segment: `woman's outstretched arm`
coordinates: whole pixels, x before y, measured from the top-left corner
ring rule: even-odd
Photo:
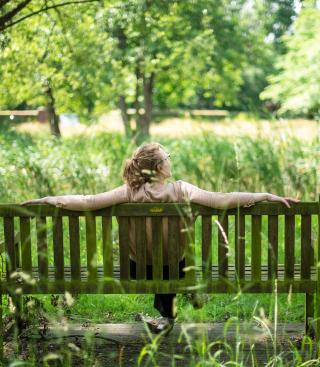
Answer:
[[[103,208],[124,202],[128,202],[127,189],[127,185],[125,184],[121,186],[109,191],[97,194],[89,195],[73,195],[51,196],[46,197],[39,199],[29,200],[22,203],[22,205],[35,204],[48,204],[52,205],[66,209],[83,211],[88,210],[95,210]]]
[[[248,207],[253,205],[257,202],[264,201],[264,200],[271,201],[276,201],[284,203],[286,206],[290,207],[289,202],[296,202],[301,201],[295,198],[285,197],[285,198],[275,195],[268,193],[235,192],[226,193],[222,192],[213,192],[204,190],[197,187],[189,183],[180,180],[179,182],[181,186],[182,194],[185,199],[191,202],[196,203],[218,209],[228,209],[235,208],[239,206]]]

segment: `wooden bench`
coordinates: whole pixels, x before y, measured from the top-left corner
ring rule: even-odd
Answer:
[[[3,240],[3,253],[5,261],[0,278],[0,293],[11,295],[18,311],[22,311],[22,296],[28,294],[61,294],[68,290],[71,294],[184,293],[194,291],[208,293],[274,293],[305,293],[305,326],[307,334],[315,334],[316,340],[320,342],[320,268],[315,265],[320,262],[320,195],[319,202],[302,202],[291,204],[291,209],[280,203],[260,202],[251,207],[222,210],[187,203],[156,203],[122,204],[91,212],[71,211],[47,205],[0,205],[0,234]],[[152,229],[152,250],[153,280],[146,280],[146,256],[147,240],[146,220],[151,221]],[[169,261],[169,280],[163,280],[163,225],[166,220],[168,227]],[[129,242],[137,248],[137,280],[130,279]],[[185,246],[186,269],[184,278],[179,280],[179,257],[178,244]],[[129,222],[135,226],[135,239],[129,237]],[[279,234],[280,225],[284,227],[283,233]],[[2,336],[2,313],[0,324]]]
[[[24,116],[26,117],[33,116],[37,117],[38,122],[44,123],[49,121],[49,117],[48,110],[44,107],[40,107],[36,110],[8,110],[0,111],[0,116],[8,116],[12,119],[16,116]]]

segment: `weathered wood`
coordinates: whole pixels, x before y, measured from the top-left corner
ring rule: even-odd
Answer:
[[[120,279],[122,280],[126,280],[130,279],[130,273],[129,250],[129,218],[127,217],[118,217],[119,229],[119,241],[120,263]]]
[[[191,209],[194,214],[201,215],[216,215],[221,214],[221,209],[212,208],[192,203],[191,205],[184,203],[123,203],[114,206],[89,212],[95,216],[108,216],[112,215],[117,216],[175,216],[179,213]],[[317,202],[301,202],[292,204],[291,208],[288,208],[281,203],[265,202],[260,202],[250,207],[233,208],[224,211],[229,215],[234,215],[238,213],[241,215],[300,215],[304,214],[309,215],[313,214],[318,215],[318,206]],[[0,204],[0,217],[25,216],[32,216],[36,215],[47,216],[80,216],[85,213],[82,211],[76,211],[53,207],[52,205],[30,205],[26,208],[15,204]]]
[[[268,275],[269,279],[276,278],[277,278],[278,274],[278,216],[276,215],[269,215],[268,218]]]
[[[14,218],[12,217],[4,217],[4,231],[5,249],[7,253],[6,262],[6,268],[7,280],[9,280],[11,275],[15,270],[16,258],[16,254],[14,240]]]
[[[179,242],[180,238],[179,233],[179,217],[171,217],[168,223],[168,236],[169,258],[169,279],[179,279],[179,248],[180,244]]]
[[[108,217],[102,217],[102,230],[103,258],[104,276],[107,277],[112,277],[113,271],[113,252],[112,231],[112,217],[110,216]]]
[[[194,218],[187,216],[180,218],[180,247],[185,249],[184,254],[185,252],[185,278],[190,281],[195,278],[195,230],[194,226],[195,226]]]
[[[235,264],[237,272],[237,275],[239,279],[244,279],[245,273],[245,216],[243,215],[237,215],[236,213],[235,218]]]
[[[251,250],[251,256],[252,276],[252,280],[256,281],[260,279],[261,279],[261,225],[262,219],[260,215],[253,215],[251,219],[252,219],[251,224],[252,237]]]
[[[287,279],[293,278],[294,274],[294,261],[295,263],[294,256],[295,234],[295,216],[293,215],[288,215],[290,216],[285,216],[285,275]]]
[[[162,218],[160,217],[153,217],[152,220],[152,264],[153,280],[162,280],[163,278],[163,249],[162,222]]]
[[[30,222],[30,218],[22,217],[20,219],[20,227],[21,249],[21,260],[22,270],[26,273],[30,274],[31,275],[32,264],[31,251],[31,243]]]
[[[314,265],[314,250],[312,245],[311,232],[311,215],[302,215],[301,218],[301,279],[310,279],[310,273],[311,265]]]
[[[54,217],[52,218],[53,224],[53,249],[54,257],[55,273],[55,277],[58,281],[64,278],[64,261],[63,240],[63,230],[62,217],[58,216],[59,217]]]
[[[220,213],[218,217],[218,221],[220,224],[218,227],[218,259],[219,275],[222,277],[227,277],[228,267],[228,254],[229,250],[228,237],[228,215],[224,212],[225,213]]]
[[[47,238],[46,221],[46,217],[40,216],[41,217],[36,217],[36,221],[37,241],[38,265],[39,269],[39,276],[42,278],[47,278],[48,276],[48,251]]]
[[[79,218],[77,217],[69,217],[69,228],[70,250],[70,255],[71,271],[71,275],[72,279],[77,280],[75,279],[80,279],[81,273],[80,247],[79,228]]]
[[[137,217],[135,218],[136,240],[136,247],[137,251],[136,256],[136,276],[137,280],[143,279],[142,280],[146,279],[146,254],[147,248],[146,225],[146,218],[144,217]]]
[[[93,281],[86,281],[72,280],[67,282],[64,280],[54,280],[50,281],[44,280],[36,282],[33,288],[32,294],[62,294],[66,291],[72,292],[74,289],[78,289],[79,294],[85,293],[92,294],[122,294],[124,293],[137,294],[137,281],[127,280],[106,280],[100,279]],[[201,292],[208,293],[238,293],[240,288],[242,293],[270,293],[274,292],[274,281],[270,280],[260,281],[256,282],[248,280],[247,281],[239,280],[238,283],[229,281],[229,279],[222,278],[205,282],[201,288]],[[139,283],[142,290],[140,293],[144,294],[165,293],[189,293],[191,286],[196,286],[197,284],[191,282],[183,279],[172,279],[170,280],[157,281],[149,280],[140,280]],[[278,281],[277,288],[278,293],[314,293],[317,288],[317,282],[309,280],[292,280]],[[6,293],[15,286],[15,282],[3,282],[4,293]],[[29,289],[29,285],[23,284],[19,285],[23,291],[27,288]]]
[[[87,262],[88,276],[90,280],[92,280],[96,279],[97,275],[97,254],[96,231],[96,222],[95,217],[90,214],[89,214],[85,216],[86,224],[86,235],[87,257]]]
[[[202,256],[203,278],[206,279],[210,279],[212,275],[211,273],[212,263],[212,217],[210,216],[202,216]]]

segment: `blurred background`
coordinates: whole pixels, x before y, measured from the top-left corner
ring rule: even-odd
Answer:
[[[320,192],[320,1],[310,0],[120,0],[0,0],[0,203],[12,203],[52,195],[75,194],[92,194],[110,190],[123,183],[121,175],[124,161],[142,141],[160,141],[171,155],[173,180],[182,179],[210,191],[225,191],[269,192],[279,195],[297,197],[303,201],[316,201]],[[71,313],[104,322],[135,320],[135,313],[143,310],[155,316],[151,295],[109,296],[83,296]],[[181,320],[224,320],[235,314],[251,318],[258,305],[264,307],[267,316],[273,318],[273,305],[269,295],[247,295],[245,301],[240,297],[211,295],[215,302],[209,302],[201,311],[194,311],[182,297],[178,296]],[[303,295],[294,296],[280,295],[279,318],[287,321],[304,320]],[[267,259],[267,239],[263,236],[263,262]],[[312,238],[316,242],[317,224],[313,221]],[[284,247],[282,222],[280,248]],[[295,247],[299,252],[300,244],[297,234]],[[250,252],[246,253],[246,262],[250,263]],[[296,230],[300,232],[301,224],[298,220]],[[114,250],[118,248],[114,234]],[[0,231],[0,243],[4,232]]]

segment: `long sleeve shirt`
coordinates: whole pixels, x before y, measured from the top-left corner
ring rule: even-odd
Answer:
[[[196,186],[181,180],[170,183],[146,183],[137,190],[132,192],[126,183],[112,190],[98,194],[88,195],[73,195],[51,196],[43,198],[43,203],[54,205],[66,209],[83,211],[88,210],[95,210],[126,202],[187,202],[196,203],[210,207],[220,209],[228,209],[240,206],[248,207],[253,205],[257,202],[262,201],[267,199],[267,193],[233,192],[228,193],[220,192],[212,192],[201,189]]]
[[[66,209],[82,211],[89,210],[95,210],[126,202],[186,202],[195,203],[218,209],[230,209],[239,206],[249,207],[260,201],[267,200],[267,193],[233,192],[228,193],[207,191],[182,180],[168,183],[155,182],[143,184],[138,190],[132,191],[126,183],[112,190],[98,194],[88,195],[74,195],[52,196],[43,198],[42,202]],[[146,223],[147,245],[147,263],[152,265],[152,239],[151,218],[146,217]],[[163,225],[163,263],[168,265],[168,218],[164,217],[162,221]],[[130,218],[129,226],[130,250],[130,256],[134,261],[136,258],[135,229],[134,219]],[[180,243],[179,254],[179,258],[182,259],[184,255],[184,247]],[[181,223],[180,230],[182,231]]]

